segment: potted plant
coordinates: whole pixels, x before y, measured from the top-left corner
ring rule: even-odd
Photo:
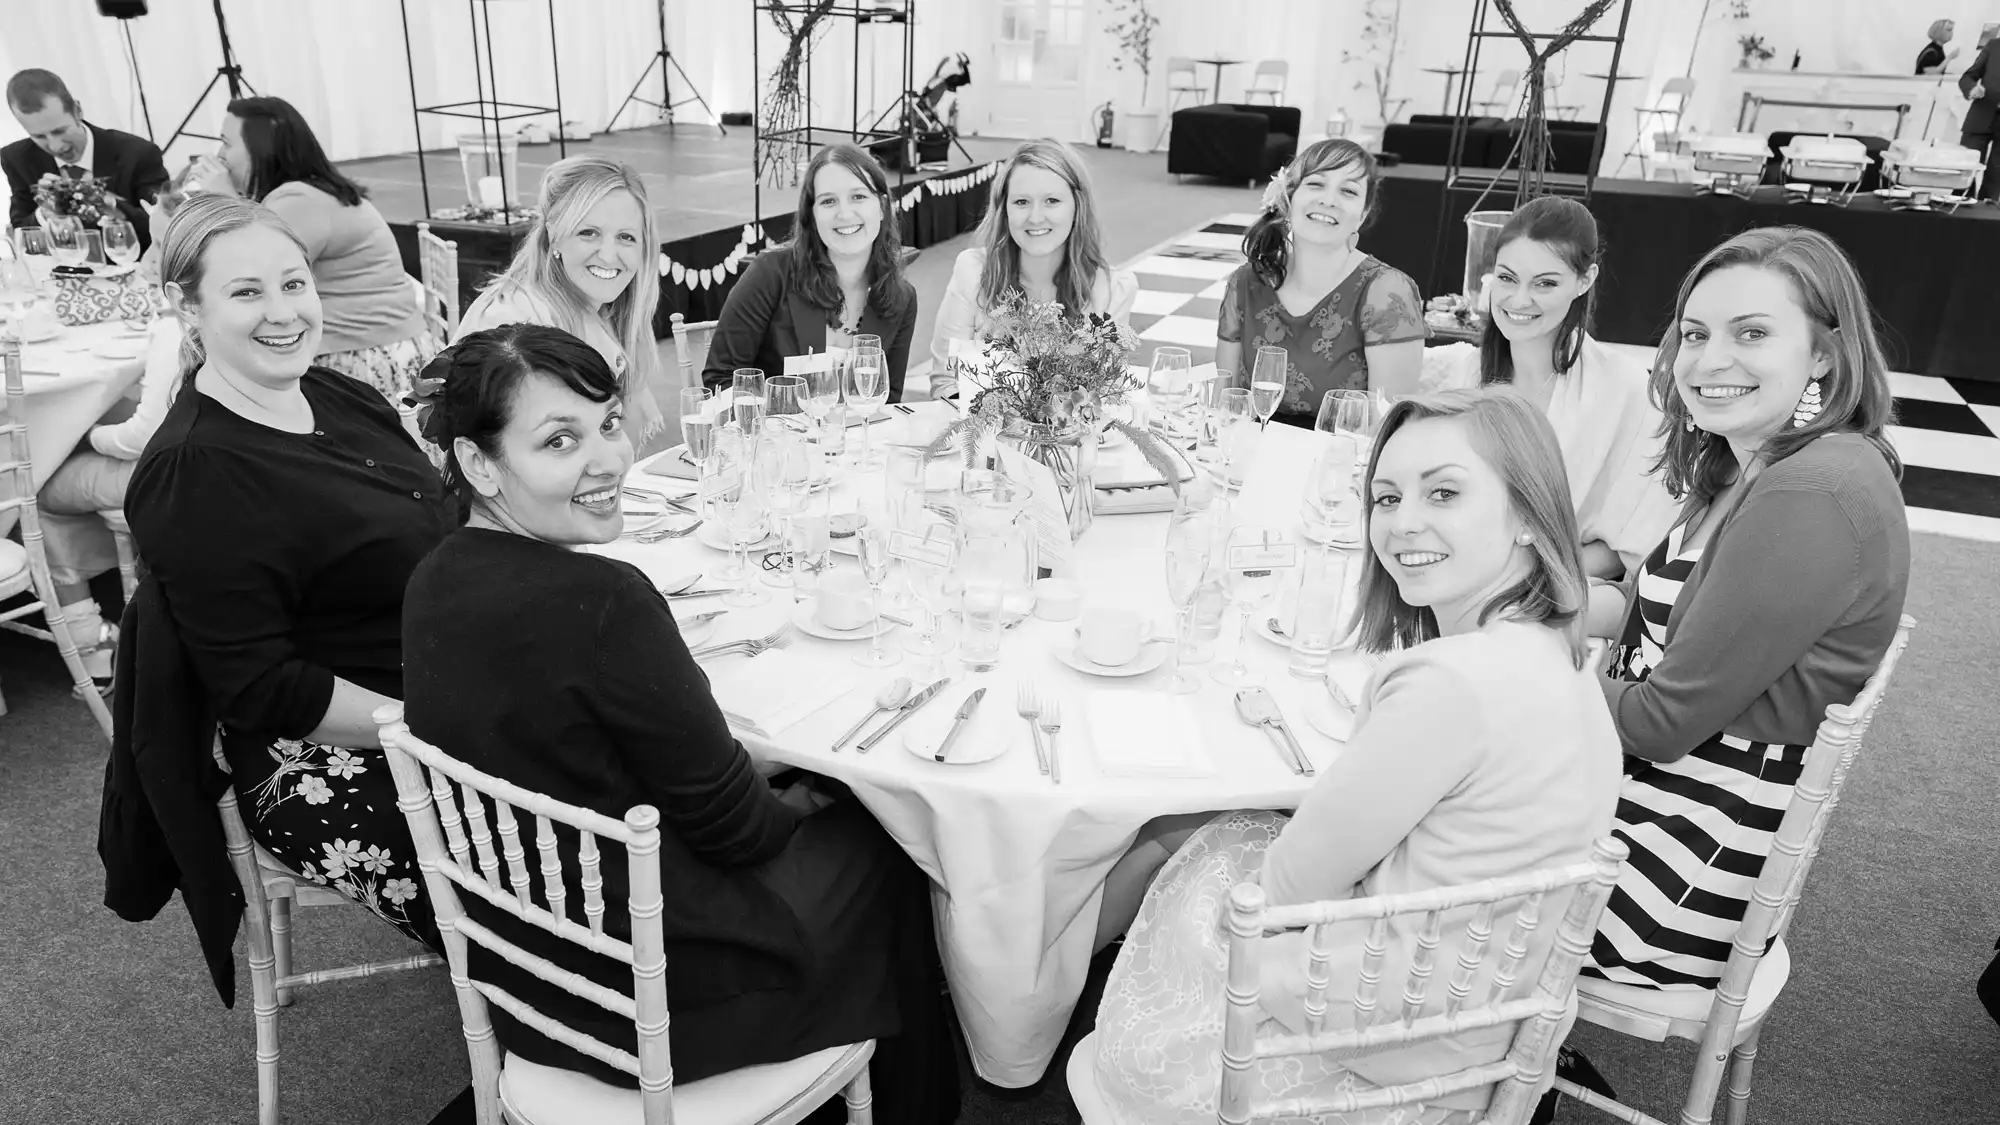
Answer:
[[[1762,35],[1744,34],[1738,40],[1741,56],[1740,67],[1746,69],[1754,67],[1762,68],[1775,54]]]
[[[1363,46],[1360,51],[1342,51],[1342,64],[1358,64],[1362,72],[1351,88],[1357,91],[1366,90],[1372,97],[1377,113],[1377,127],[1384,127],[1392,121],[1394,105],[1408,99],[1390,97],[1400,33],[1401,0],[1366,0],[1363,12],[1363,25],[1359,39]]]
[[[1160,23],[1159,18],[1150,12],[1148,0],[1111,0],[1107,8],[1111,21],[1105,29],[1116,41],[1118,50],[1113,59],[1113,68],[1123,73],[1129,66],[1137,69],[1142,80],[1139,101],[1118,112],[1125,118],[1125,148],[1134,152],[1152,151],[1160,137],[1159,112],[1150,106],[1150,74],[1152,62],[1152,38]]]

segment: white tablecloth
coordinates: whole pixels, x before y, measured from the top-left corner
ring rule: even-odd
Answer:
[[[144,369],[145,335],[128,332],[120,321],[110,321],[92,325],[65,328],[53,339],[23,345],[23,358],[26,420],[34,482],[38,489],[86,435],[92,425],[139,381]]]
[[[1284,766],[1272,738],[1235,717],[1232,689],[1209,679],[1209,665],[1198,666],[1203,688],[1189,699],[1217,775],[1197,780],[1101,776],[1090,750],[1085,701],[1090,692],[1165,692],[1168,667],[1129,680],[1085,676],[1057,660],[1052,649],[1073,635],[1074,624],[1029,620],[1007,634],[998,668],[975,676],[950,662],[954,682],[925,710],[947,713],[977,685],[990,688],[983,708],[1013,714],[1016,680],[1026,676],[1064,703],[1060,787],[1038,773],[1025,722],[1015,721],[1018,738],[1000,758],[976,765],[941,765],[912,756],[893,735],[867,755],[828,751],[829,743],[865,712],[876,689],[899,675],[915,675],[916,657],[884,670],[863,670],[863,688],[768,738],[739,735],[753,755],[831,776],[847,784],[934,881],[934,905],[946,973],[975,1066],[984,1079],[1009,1088],[1030,1085],[1045,1072],[1084,984],[1104,878],[1147,820],[1160,815],[1215,810],[1294,807],[1312,782]],[[1171,631],[1171,609],[1163,588],[1164,514],[1101,516],[1078,543],[1077,569],[1086,604],[1130,604],[1152,615],[1161,634]],[[1296,530],[1299,496],[1321,435],[1275,424],[1263,436],[1238,507],[1238,520]],[[1305,710],[1324,696],[1320,684],[1288,675],[1284,649],[1248,635],[1245,648],[1315,765],[1325,767],[1341,745],[1310,727]],[[601,551],[636,563],[657,581],[722,566],[723,555],[689,538],[647,546],[624,540]],[[774,590],[772,604],[732,612],[720,622],[719,640],[764,633],[790,613],[790,591]],[[801,637],[794,649],[845,673],[859,644]],[[876,476],[835,488],[832,509],[851,509],[858,489],[882,486]],[[675,603],[682,615],[723,607],[717,599]],[[676,490],[674,485],[635,470],[630,483]],[[1343,652],[1334,658],[1359,675],[1358,656]],[[877,443],[896,438],[887,425],[875,433]]]

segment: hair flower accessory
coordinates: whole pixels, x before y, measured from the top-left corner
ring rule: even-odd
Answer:
[[[452,349],[448,349],[432,359],[413,381],[412,392],[403,399],[404,404],[417,408],[417,429],[424,439],[434,445],[444,445],[440,438],[442,420],[437,418],[437,408],[442,405],[448,376],[452,363]]]
[[[1281,213],[1286,197],[1285,187],[1291,169],[1288,163],[1273,174],[1261,197],[1261,207],[1263,211],[1274,214]]]

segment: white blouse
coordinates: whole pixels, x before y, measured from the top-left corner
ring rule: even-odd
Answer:
[[[1667,490],[1663,478],[1651,471],[1661,454],[1663,417],[1649,399],[1649,373],[1643,364],[1586,335],[1577,366],[1556,380],[1546,412],[1562,451],[1582,542],[1602,541],[1618,555],[1629,575],[1665,536],[1678,517],[1679,505]],[[1439,354],[1434,362],[1427,355],[1425,389],[1471,388],[1479,386],[1479,350],[1474,345],[1458,344],[1429,350]]]
[[[948,361],[952,339],[973,339],[986,327],[989,312],[978,303],[980,280],[988,253],[982,246],[964,250],[957,256],[952,275],[936,317],[931,353],[930,392],[932,400],[948,399],[959,392]],[[1090,314],[1107,314],[1129,328],[1131,311],[1138,291],[1136,276],[1128,270],[1108,269],[1097,278],[1092,288]]]

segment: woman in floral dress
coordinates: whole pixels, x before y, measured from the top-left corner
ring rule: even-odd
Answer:
[[[161,277],[185,329],[181,386],[132,477],[126,507],[139,552],[157,582],[183,648],[222,724],[222,744],[251,836],[297,873],[368,906],[407,934],[435,947],[438,935],[371,714],[377,706],[402,697],[401,617],[404,588],[416,563],[458,523],[457,509],[395,412],[373,388],[311,363],[320,342],[321,308],[303,247],[282,220],[262,204],[206,194],[181,206],[163,238]]]

